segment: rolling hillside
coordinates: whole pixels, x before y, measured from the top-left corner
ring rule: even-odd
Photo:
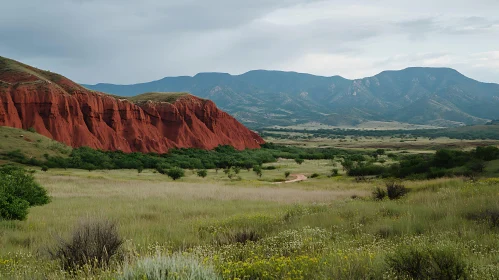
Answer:
[[[483,124],[490,120],[499,118],[499,85],[484,83],[471,79],[452,69],[446,68],[408,68],[400,71],[385,71],[375,76],[362,79],[350,80],[338,76],[326,77],[290,72],[256,70],[240,75],[231,75],[223,73],[201,73],[191,77],[170,77],[147,83],[128,85],[101,84],[84,86],[88,88],[123,96],[132,96],[147,92],[167,91],[188,92],[200,97],[210,99],[248,126],[259,127],[274,125],[292,125],[314,121],[329,125],[353,125],[366,121],[396,121],[417,124],[426,124],[440,126],[453,126],[477,124]]]

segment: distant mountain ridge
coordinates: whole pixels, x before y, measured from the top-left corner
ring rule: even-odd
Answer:
[[[96,90],[124,96],[132,96],[146,92],[164,91],[173,92],[188,92],[200,97],[209,99],[247,125],[253,127],[259,127],[275,125],[292,125],[310,122],[318,122],[329,125],[353,125],[366,121],[395,121],[416,124],[425,124],[443,126],[482,124],[499,117],[499,84],[483,83],[469,78],[451,68],[433,68],[413,67],[395,71],[384,71],[374,76],[361,79],[351,80],[338,76],[326,77],[293,72],[255,70],[239,75],[232,75],[225,73],[202,73],[192,76],[168,77],[152,82],[129,85],[99,84],[83,86]]]

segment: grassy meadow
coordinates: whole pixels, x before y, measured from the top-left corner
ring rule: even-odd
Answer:
[[[66,237],[80,221],[106,219],[117,222],[120,235],[126,240],[121,255],[121,259],[104,269],[81,269],[76,274],[77,278],[96,279],[153,279],[130,273],[141,269],[150,270],[156,265],[172,266],[171,259],[176,258],[174,264],[190,262],[213,274],[200,279],[397,279],[410,278],[400,266],[424,253],[440,265],[447,265],[451,275],[472,279],[497,279],[499,275],[499,226],[496,218],[487,215],[499,210],[499,179],[483,179],[475,182],[457,178],[403,182],[411,191],[399,200],[373,200],[371,193],[375,187],[384,187],[385,182],[381,180],[359,182],[344,176],[328,177],[336,163],[324,160],[307,160],[301,166],[290,160],[279,160],[274,170],[265,170],[261,179],[253,171],[241,170],[238,179],[231,180],[221,171],[209,170],[207,178],[200,178],[192,171],[186,171],[186,176],[176,182],[152,170],[116,170],[94,171],[51,169],[46,172],[37,171],[34,176],[48,191],[52,198],[52,202],[44,206],[31,208],[27,221],[0,221],[0,279],[69,279],[76,276],[62,271],[57,262],[48,258],[47,249],[55,244],[56,236]],[[321,175],[301,182],[285,184],[272,184],[273,179],[284,178],[284,171],[294,174]],[[252,236],[250,241],[238,240],[246,234]],[[177,278],[158,278],[163,279],[187,279],[179,273]]]

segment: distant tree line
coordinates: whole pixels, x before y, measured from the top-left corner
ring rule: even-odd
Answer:
[[[266,129],[258,132],[263,137],[285,138],[294,137],[292,136],[280,133],[281,132],[291,132],[308,134],[310,138],[336,138],[343,139],[347,136],[360,137],[390,137],[411,138],[420,137],[431,138],[446,137],[454,139],[471,140],[483,140],[488,139],[499,140],[499,126],[493,125],[486,125],[488,126],[476,127],[464,127],[458,128],[436,129],[401,130],[368,130],[342,129],[338,128],[334,129],[302,130],[279,128],[266,128]]]
[[[446,149],[439,150],[434,154],[423,154],[403,155],[398,157],[398,162],[390,165],[381,165],[360,160],[345,159],[344,166],[349,176],[367,176],[374,175],[384,177],[389,177],[415,179],[429,179],[447,176],[474,176],[478,175],[484,171],[487,161],[499,159],[499,148],[492,146],[486,147],[478,147],[471,151],[448,150]]]
[[[42,167],[43,169],[54,168],[74,168],[90,170],[105,169],[136,169],[140,171],[144,169],[156,169],[160,172],[165,172],[175,167],[186,169],[227,169],[233,167],[243,168],[248,170],[256,166],[260,166],[265,163],[276,162],[278,158],[292,159],[300,163],[307,159],[332,159],[336,156],[340,156],[361,154],[361,152],[330,148],[312,148],[290,147],[268,143],[263,145],[261,149],[248,149],[240,151],[235,149],[231,146],[220,146],[212,150],[205,150],[192,148],[172,149],[167,154],[143,153],[126,153],[119,151],[106,151],[96,150],[86,147],[77,148],[73,150],[69,157],[65,157],[44,155],[44,159],[28,158],[19,150],[7,153],[2,157],[17,162]]]

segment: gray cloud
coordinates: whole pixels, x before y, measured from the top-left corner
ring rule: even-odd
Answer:
[[[372,75],[381,70],[424,65],[439,65],[449,60],[449,67],[459,67],[461,71],[475,74],[477,79],[499,82],[488,73],[497,73],[499,68],[495,63],[474,63],[475,54],[493,53],[499,49],[499,16],[493,11],[499,9],[499,1],[481,0],[456,2],[449,0],[437,1],[423,0],[410,7],[410,1],[386,0],[367,1],[327,0],[308,1],[304,0],[223,0],[205,1],[197,0],[175,1],[147,0],[143,1],[125,0],[50,0],[41,1],[21,0],[0,0],[2,15],[0,19],[0,54],[46,69],[61,73],[79,82],[92,83],[102,82],[131,83],[151,80],[174,75],[191,75],[204,71],[239,73],[254,69],[283,69],[325,75],[340,75],[356,78],[360,75]]]

